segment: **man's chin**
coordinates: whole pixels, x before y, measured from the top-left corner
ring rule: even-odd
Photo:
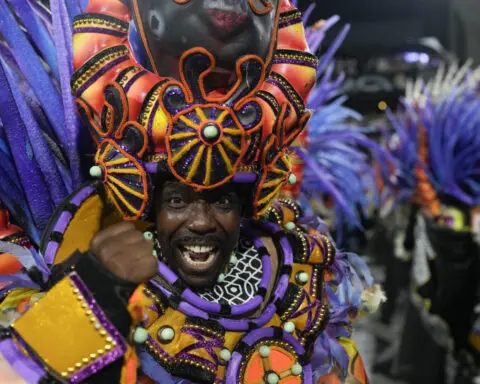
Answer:
[[[186,285],[192,288],[196,288],[199,289],[211,287],[216,281],[216,276],[203,276],[187,275],[182,273],[178,273]]]

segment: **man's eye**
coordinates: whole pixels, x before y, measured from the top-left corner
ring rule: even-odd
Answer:
[[[177,208],[183,207],[186,203],[185,200],[179,197],[172,197],[168,199],[168,204],[170,207]]]
[[[228,196],[224,196],[220,198],[219,198],[216,203],[220,206],[224,207],[231,206],[233,202],[232,198]]]

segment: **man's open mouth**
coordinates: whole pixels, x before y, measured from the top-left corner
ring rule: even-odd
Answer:
[[[219,251],[219,247],[212,245],[183,245],[179,247],[182,256],[187,263],[195,267],[199,267],[204,268],[208,267],[214,262],[217,255]]]

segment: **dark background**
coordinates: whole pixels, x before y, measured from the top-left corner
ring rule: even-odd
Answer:
[[[427,77],[434,73],[440,61],[449,61],[456,59],[463,61],[472,56],[480,65],[480,27],[475,28],[475,24],[480,24],[480,0],[375,0],[317,0],[315,9],[310,19],[310,23],[338,14],[342,20],[327,34],[326,45],[334,38],[341,27],[347,23],[351,25],[350,33],[336,56],[337,60],[337,70],[347,72],[346,91],[350,98],[348,104],[363,114],[373,114],[378,112],[379,103],[383,102],[394,109],[399,96],[404,95],[404,88],[401,84],[405,78]],[[413,66],[407,69],[391,66],[387,71],[379,72],[376,68],[379,58],[387,58],[392,61],[405,52],[425,52],[431,57],[427,67]],[[425,47],[421,40],[428,37],[436,38],[437,48]],[[299,10],[305,10],[312,2],[308,0],[299,0],[298,4]]]

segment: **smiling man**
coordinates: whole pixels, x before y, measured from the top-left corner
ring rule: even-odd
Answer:
[[[18,234],[3,238],[0,250],[18,259],[25,268],[0,279],[5,284],[0,310],[14,314],[15,321],[0,331],[0,353],[4,359],[0,368],[30,383],[136,383],[295,384],[316,382],[327,373],[341,380],[354,377],[360,384],[368,381],[351,338],[351,324],[361,305],[354,265],[363,267],[357,258],[337,251],[329,235],[311,226],[293,201],[275,199],[285,185],[298,183],[290,163],[289,148],[304,128],[310,115],[304,103],[315,81],[318,59],[308,50],[300,14],[289,0],[235,0],[225,1],[175,0],[149,1],[91,0],[85,12],[74,20],[72,88],[78,112],[88,126],[97,148],[89,179],[60,203],[45,227],[37,250]],[[137,62],[129,29],[134,21],[149,62],[143,66]],[[15,92],[7,100],[19,100]]]

